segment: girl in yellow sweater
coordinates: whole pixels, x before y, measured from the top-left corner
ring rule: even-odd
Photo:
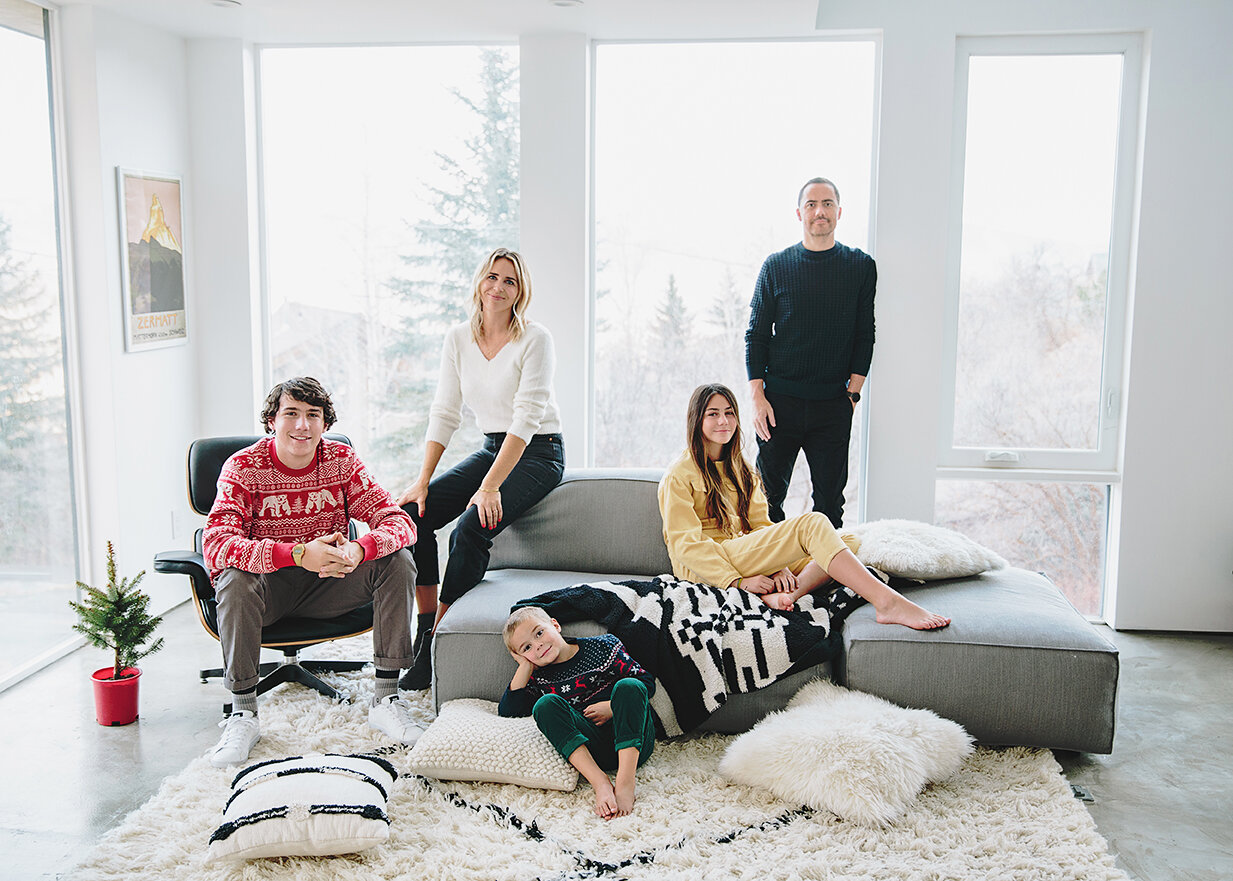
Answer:
[[[920,607],[870,574],[847,546],[857,544],[851,536],[840,536],[825,515],[814,511],[779,523],[770,522],[766,499],[755,473],[743,455],[738,409],[734,394],[720,383],[698,386],[691,398],[687,420],[688,448],[661,479],[658,493],[666,544],[676,577],[723,587],[739,587],[760,596],[772,609],[789,609],[796,600],[832,579],[856,592],[874,607],[879,622],[921,629],[944,628],[951,620]]]

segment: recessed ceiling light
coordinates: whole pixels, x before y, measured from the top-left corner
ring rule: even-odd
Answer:
[[[210,0],[211,4],[217,7],[224,8],[237,8],[242,6],[242,0]]]
[[[583,0],[549,0],[549,4],[559,7],[579,7],[583,5]]]

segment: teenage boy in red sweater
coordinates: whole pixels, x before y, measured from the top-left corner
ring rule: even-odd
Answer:
[[[224,683],[233,695],[233,713],[221,724],[225,732],[210,756],[213,765],[223,767],[244,762],[259,739],[256,693],[262,627],[288,616],[330,618],[371,602],[374,607],[373,637],[376,687],[368,724],[396,741],[412,745],[422,731],[396,688],[399,671],[412,663],[411,612],[415,565],[407,547],[416,541],[415,525],[373,478],[350,446],[322,438],[337,419],[328,392],[312,377],[298,377],[274,386],[267,398],[260,418],[270,436],[232,455],[223,466],[203,537],[204,558],[217,594],[219,635],[224,659]],[[348,538],[351,517],[366,523],[371,530],[354,542]]]

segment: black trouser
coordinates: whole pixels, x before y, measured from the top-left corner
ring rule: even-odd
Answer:
[[[757,464],[767,497],[771,521],[778,522],[785,520],[783,505],[799,450],[804,450],[812,483],[813,510],[824,513],[837,529],[842,526],[845,487],[848,479],[848,452],[854,406],[847,396],[826,400],[809,400],[767,391],[766,396],[773,410],[776,424],[771,430],[770,441],[758,440],[759,450]]]
[[[450,605],[480,582],[486,573],[493,538],[560,483],[564,467],[563,442],[560,434],[535,435],[525,449],[519,461],[500,487],[502,518],[494,528],[483,528],[476,508],[467,506],[491,467],[505,439],[505,433],[488,434],[481,449],[429,483],[425,515],[421,518],[414,502],[403,507],[416,523],[417,539],[413,552],[417,570],[416,585],[441,585],[440,600]],[[440,581],[436,531],[458,516],[458,523],[450,538],[450,549],[444,582]]]

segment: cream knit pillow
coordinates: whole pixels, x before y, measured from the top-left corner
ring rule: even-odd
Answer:
[[[526,787],[571,791],[577,787],[578,772],[558,754],[531,717],[506,718],[498,715],[495,702],[476,699],[456,699],[443,704],[437,718],[416,743],[409,756],[408,770],[435,779],[517,784]]]

